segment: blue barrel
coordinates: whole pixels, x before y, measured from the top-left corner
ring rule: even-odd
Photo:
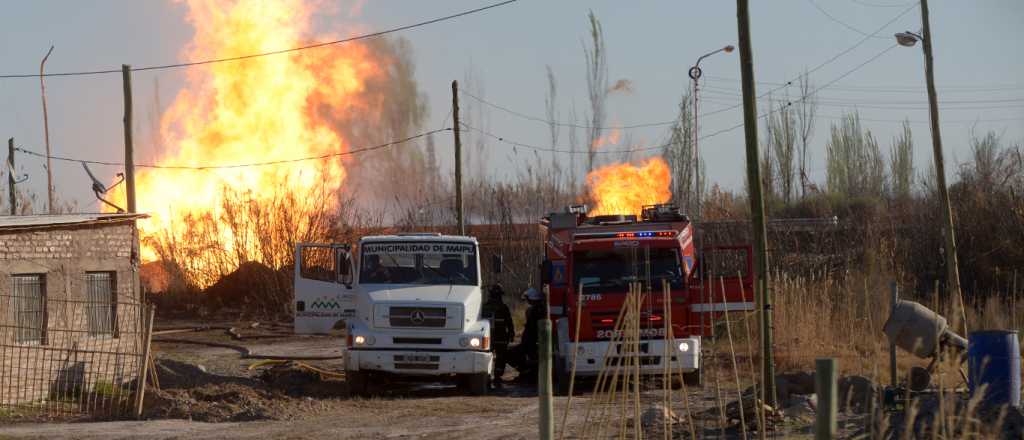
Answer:
[[[974,332],[969,335],[968,350],[968,364],[969,388],[972,398],[979,391],[982,385],[986,385],[985,394],[981,397],[983,406],[1008,404],[1014,407],[1019,407],[1021,398],[1021,359],[1019,341],[1016,331],[991,330]]]

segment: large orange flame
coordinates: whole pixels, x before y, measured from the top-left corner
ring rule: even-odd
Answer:
[[[161,143],[167,147],[157,163],[167,166],[204,166],[285,160],[347,151],[351,147],[339,127],[329,121],[367,110],[359,98],[367,80],[386,70],[364,44],[351,43],[314,49],[200,66],[188,70],[187,84],[161,118]],[[265,166],[207,170],[141,170],[136,177],[138,210],[152,216],[140,224],[143,261],[159,258],[149,238],[181,238],[192,218],[203,217],[223,222],[220,210],[226,193],[244,194],[248,201],[267,202],[283,193],[303,197],[315,188],[325,188],[327,208],[334,208],[347,173],[342,161],[336,158]],[[194,39],[184,54],[187,60],[217,59],[286,49],[333,37],[311,34],[312,7],[305,1],[263,0],[187,0],[189,21],[195,28]],[[238,262],[254,259],[257,243],[236,249]],[[221,245],[238,241],[227,228],[217,228]],[[306,212],[288,212],[300,219]]]
[[[671,197],[671,175],[667,163],[661,157],[653,157],[637,165],[626,163],[608,165],[595,170],[586,175],[590,197],[596,205],[590,212],[591,215],[626,214],[640,214],[642,206],[667,202]]]

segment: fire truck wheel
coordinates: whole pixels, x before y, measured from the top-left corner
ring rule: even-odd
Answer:
[[[347,384],[349,389],[349,394],[353,396],[367,396],[369,393],[369,381],[366,373],[355,371],[346,371],[345,375]]]
[[[490,375],[487,373],[480,373],[476,374],[468,374],[461,377],[461,385],[465,392],[474,396],[481,396],[486,394],[489,389],[490,383]]]
[[[690,372],[683,373],[683,382],[688,386],[701,387],[703,386],[702,369],[698,369]]]

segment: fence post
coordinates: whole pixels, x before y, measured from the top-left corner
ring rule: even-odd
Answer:
[[[897,385],[898,378],[897,365],[897,357],[896,346],[894,343],[890,343],[889,351],[890,361],[890,377],[891,385],[894,389]],[[890,317],[894,311],[895,312],[896,305],[899,299],[897,283],[894,281],[890,284],[891,290],[891,304]]]
[[[554,436],[553,420],[552,369],[552,324],[550,319],[549,290],[546,285],[543,289],[545,306],[544,317],[537,323],[539,344],[538,373],[539,417],[539,436],[541,440],[552,440]]]
[[[835,358],[820,358],[815,361],[816,368],[815,383],[815,389],[817,397],[817,408],[815,426],[815,440],[835,439],[837,428],[837,402],[838,398],[837,385],[837,362]]]
[[[141,357],[135,397],[134,408],[136,418],[141,418],[142,416],[145,390],[151,345],[153,323],[155,314],[155,307],[151,304],[146,306],[142,313],[143,317],[143,352]]]

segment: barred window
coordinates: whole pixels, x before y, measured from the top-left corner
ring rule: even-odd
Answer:
[[[116,337],[116,314],[117,303],[115,280],[115,272],[86,272],[86,279],[86,313],[88,332],[90,336],[111,336]]]
[[[12,276],[13,310],[15,327],[15,340],[19,343],[46,343],[46,301],[45,274],[21,274]]]

